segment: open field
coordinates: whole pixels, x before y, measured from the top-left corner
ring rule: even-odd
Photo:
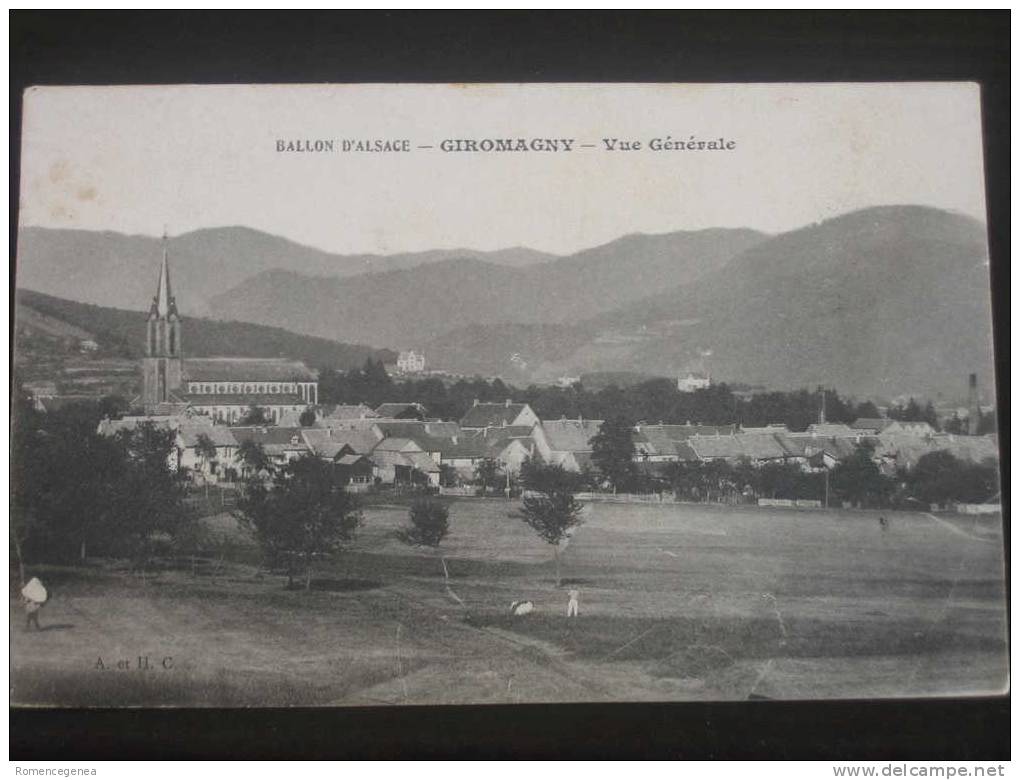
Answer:
[[[110,567],[36,570],[54,593],[41,615],[43,632],[24,632],[21,608],[11,601],[13,703],[80,705],[237,705],[437,703],[921,696],[1000,693],[1008,685],[1001,519],[883,512],[892,522],[883,532],[876,513],[698,506],[588,505],[585,522],[563,554],[564,583],[581,591],[579,619],[565,619],[566,589],[555,587],[551,550],[513,515],[517,505],[499,500],[456,500],[451,506],[451,534],[443,545],[452,580],[446,590],[438,557],[400,544],[391,534],[407,517],[403,506],[369,507],[358,541],[336,562],[319,566],[313,591],[287,591],[282,577],[261,572],[247,540],[238,538],[233,562],[141,578]],[[511,618],[508,605],[519,598],[534,601],[535,613]],[[233,520],[221,517],[209,520],[233,535]],[[139,669],[138,656],[148,657],[149,669]]]

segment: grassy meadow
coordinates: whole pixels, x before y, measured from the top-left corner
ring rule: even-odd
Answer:
[[[564,586],[556,587],[551,549],[517,518],[515,501],[463,499],[451,502],[451,533],[441,548],[451,576],[447,587],[438,555],[401,544],[392,534],[406,519],[406,506],[367,506],[364,527],[345,554],[317,565],[312,590],[286,590],[284,577],[261,569],[255,548],[226,514],[206,520],[232,540],[227,558],[139,576],[110,561],[79,568],[40,567],[29,572],[41,577],[53,594],[40,616],[44,631],[26,632],[19,603],[11,599],[12,703],[24,705],[161,706],[353,705],[644,700],[706,700],[852,698],[988,694],[1008,686],[1001,518],[885,512],[889,527],[878,524],[879,513],[680,505],[589,504],[583,524],[562,553]],[[580,617],[565,618],[569,588],[580,590]],[[534,601],[532,615],[510,616],[511,601]]]

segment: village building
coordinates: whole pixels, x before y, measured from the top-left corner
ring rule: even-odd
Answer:
[[[460,425],[463,430],[483,431],[490,428],[501,428],[511,426],[521,426],[532,427],[539,424],[540,420],[528,404],[524,403],[514,403],[510,398],[501,403],[482,403],[476,399],[473,405],[460,421]]]
[[[381,417],[376,411],[363,404],[343,404],[320,406],[316,408],[317,424],[321,423],[325,428],[333,421],[339,421],[355,419],[372,419]]]
[[[126,416],[119,419],[104,419],[98,424],[97,434],[112,437],[123,431],[135,431],[143,425],[149,425],[158,430],[175,431],[174,446],[168,458],[168,466],[173,471],[186,469],[193,474],[200,475],[208,479],[219,479],[225,476],[225,469],[235,467],[237,441],[229,429],[215,425],[207,418],[187,411],[178,415],[152,416]],[[216,454],[198,454],[199,442],[211,444]]]
[[[711,378],[706,372],[689,372],[685,375],[681,375],[677,380],[677,388],[679,392],[688,393],[703,389],[708,389],[711,385]]]
[[[581,472],[592,469],[592,447],[591,440],[598,432],[603,420],[565,419],[545,421],[534,427],[533,434],[536,451],[546,463],[561,466],[568,471]]]
[[[478,466],[492,454],[483,436],[477,433],[469,433],[455,438],[447,439],[440,454],[440,465],[453,469],[459,482],[470,482],[474,479]]]
[[[253,442],[261,446],[267,457],[274,466],[283,466],[294,460],[311,453],[311,449],[304,440],[301,428],[284,428],[273,426],[242,426],[229,428],[239,447],[246,442]]]
[[[424,372],[426,363],[424,354],[411,350],[400,352],[397,359],[396,368],[399,373],[407,374]]]
[[[379,442],[373,450],[370,457],[377,467],[377,474],[382,482],[388,484],[403,485],[426,484],[437,487],[440,483],[440,468],[438,463],[416,443],[410,439],[395,437],[388,437]]]
[[[163,258],[155,296],[150,307],[146,334],[145,355],[142,359],[142,394],[138,401],[148,415],[180,412],[189,408],[220,423],[237,424],[252,406],[262,409],[271,421],[276,422],[287,412],[299,412],[318,401],[317,375],[298,360],[223,357],[209,358],[184,358],[181,317],[171,287],[169,261],[164,237]]]
[[[175,440],[178,468],[186,468],[193,474],[200,475],[207,481],[218,481],[232,476],[228,470],[237,470],[236,453],[238,442],[228,427],[210,424],[207,420],[192,417],[183,420],[177,429],[177,435]],[[211,445],[215,451],[214,455],[200,454],[201,444]]]
[[[858,438],[866,434],[856,430],[845,424],[841,423],[831,423],[821,422],[809,425],[806,431],[791,433],[790,435],[796,437],[807,436],[818,437]]]
[[[850,425],[854,430],[871,435],[886,434],[902,434],[922,437],[935,435],[936,431],[928,422],[920,421],[900,421],[884,418],[859,418]]]
[[[733,463],[743,460],[749,461],[754,465],[760,465],[767,462],[785,461],[789,455],[773,434],[740,434],[727,436],[693,436],[685,442],[694,452],[698,459],[703,461],[722,460]]]

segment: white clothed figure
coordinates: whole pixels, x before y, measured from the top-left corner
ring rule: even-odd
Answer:
[[[579,608],[578,600],[579,598],[579,591],[575,589],[571,589],[568,593],[567,617],[574,617],[578,616]]]

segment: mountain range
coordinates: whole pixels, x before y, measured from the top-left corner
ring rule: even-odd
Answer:
[[[176,294],[185,316],[200,313],[192,294],[217,318],[255,322],[323,338],[382,347],[424,349],[431,367],[472,374],[497,375],[518,383],[596,372],[635,372],[668,376],[694,368],[709,371],[714,379],[784,388],[822,384],[862,396],[959,396],[971,371],[989,388],[993,378],[987,245],[984,226],[971,218],[922,206],[885,206],[858,211],[775,236],[734,228],[630,236],[562,258],[511,249],[509,253],[427,252],[381,259],[370,273],[355,273],[358,263],[242,228],[202,231],[170,240]],[[64,291],[66,298],[105,300],[142,308],[151,297],[160,248],[154,239],[34,229],[26,249],[19,250],[19,286],[74,286],[71,280],[82,279],[82,292]],[[151,243],[129,263],[129,248],[138,239]],[[106,275],[121,265],[133,269],[129,281]],[[146,274],[136,274],[143,256]]]
[[[169,238],[165,244],[172,259],[174,292],[192,316],[220,316],[209,304],[212,298],[231,289],[260,272],[283,268],[302,275],[343,277],[409,268],[455,258],[472,258],[510,267],[524,267],[553,260],[555,256],[523,247],[487,252],[459,249],[385,255],[369,254],[342,255],[326,252],[250,228],[233,226],[198,230]],[[159,238],[110,232],[23,227],[18,234],[17,286],[59,297],[109,307],[147,309],[155,288],[163,245]]]

